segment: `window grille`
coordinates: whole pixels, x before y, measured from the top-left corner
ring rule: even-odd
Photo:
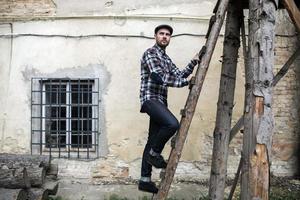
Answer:
[[[78,158],[94,158],[98,157],[98,146],[99,102],[99,79],[66,79],[32,78],[31,91],[31,148],[32,154],[49,154],[53,157]]]

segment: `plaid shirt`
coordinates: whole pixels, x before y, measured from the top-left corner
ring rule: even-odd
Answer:
[[[166,105],[167,105],[167,101],[168,87],[183,87],[189,84],[187,78],[193,71],[194,67],[197,63],[196,61],[192,61],[187,65],[185,69],[179,70],[162,48],[157,45],[153,46],[145,51],[141,60],[141,79],[140,96],[141,106],[146,101],[152,99],[158,100]]]

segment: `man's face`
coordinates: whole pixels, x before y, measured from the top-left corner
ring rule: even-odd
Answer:
[[[155,35],[154,34],[156,42],[159,46],[164,48],[167,47],[170,41],[171,35],[169,30],[164,28],[163,28],[159,30],[158,31]]]

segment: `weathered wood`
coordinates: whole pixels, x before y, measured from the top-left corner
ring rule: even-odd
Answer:
[[[0,188],[0,200],[27,200],[27,194],[25,190],[23,189],[10,189]]]
[[[237,171],[233,182],[232,187],[229,194],[228,199],[229,200],[231,200],[233,197],[234,192],[237,185],[239,179],[242,166],[242,158],[241,156],[239,163]]]
[[[5,168],[0,168],[0,187],[3,188],[18,189],[25,188],[29,188],[30,186],[30,181],[28,177],[26,168],[11,169]]]
[[[29,168],[27,169],[28,177],[30,181],[30,183],[32,187],[39,187],[43,185],[46,175],[46,169],[43,167],[39,167],[35,166],[31,168]]]
[[[225,184],[227,173],[227,164],[230,132],[231,126],[232,112],[234,104],[234,96],[236,77],[236,72],[239,48],[240,46],[240,29],[242,17],[241,12],[241,5],[235,0],[230,0],[228,7],[227,13],[224,44],[223,51],[223,59],[221,73],[218,102],[217,107],[216,122],[214,132],[213,152],[210,178],[209,193],[209,199],[224,199]]]
[[[46,180],[44,184],[42,186],[43,189],[47,191],[49,195],[56,195],[57,191],[58,191],[59,183],[57,181],[47,180]]]
[[[230,132],[230,136],[229,140],[231,143],[231,141],[238,132],[244,125],[244,121],[242,120],[244,120],[243,116],[239,118],[239,119],[231,130]]]
[[[296,5],[295,0],[282,0],[282,2],[287,10],[289,14],[290,18],[291,18],[295,25],[298,30],[299,33],[300,31],[300,11],[298,6]],[[298,1],[298,5],[300,4],[299,1],[300,0],[296,0]]]
[[[166,199],[171,184],[182,152],[183,146],[187,136],[188,130],[190,126],[194,113],[196,106],[203,84],[209,65],[212,56],[220,31],[221,27],[223,23],[229,0],[221,0],[218,10],[216,14],[216,21],[213,25],[205,46],[207,47],[206,52],[203,56],[198,67],[196,74],[196,78],[195,85],[191,89],[186,102],[185,108],[187,113],[186,117],[182,117],[180,123],[180,127],[177,134],[178,134],[177,140],[174,149],[172,149],[168,160],[168,164],[166,170],[166,174],[160,185],[159,191],[155,196],[154,194],[154,199]]]
[[[58,173],[58,164],[53,164],[51,163],[48,170],[46,171],[46,175],[48,176],[51,175],[49,176],[53,176],[57,177]]]
[[[246,86],[250,84],[250,77],[252,76],[249,72],[247,65],[248,65],[248,52],[247,47],[245,26],[244,19],[241,21],[241,31],[242,45],[244,61],[245,71],[245,97],[244,104],[247,105],[247,97],[250,91],[249,92],[249,87]],[[244,116],[241,116],[230,132],[230,140],[229,138],[230,142],[238,132],[244,125]],[[243,14],[243,18],[244,18],[244,14],[242,9],[241,12],[242,16]],[[248,108],[245,105],[244,109]]]
[[[246,200],[257,199],[268,200],[269,186],[265,186],[269,184],[269,160],[268,156],[271,152],[271,142],[273,131],[272,96],[273,67],[274,63],[274,49],[275,33],[276,5],[273,0],[258,1],[256,0],[249,0],[249,35],[248,50],[249,61],[247,65],[250,82],[245,84],[249,89],[246,98],[244,118],[244,125],[243,148],[242,154],[243,160],[241,182],[241,199]],[[263,168],[254,166],[252,159],[258,159],[257,163],[267,163],[267,171]],[[261,148],[260,144],[265,147],[266,152],[257,157],[257,147]],[[261,184],[265,187],[261,187],[256,181],[263,181]]]
[[[50,165],[50,157],[45,155],[39,155],[19,154],[11,154],[1,153],[0,156],[0,167],[4,165],[5,165],[9,168],[15,168],[24,167],[29,168],[33,166],[46,167],[44,168],[48,169]]]
[[[300,55],[300,46],[292,55],[283,66],[280,70],[275,76],[272,82],[272,86],[275,87],[279,81],[283,78],[290,68],[293,63]],[[230,142],[238,132],[244,125],[243,116],[241,116],[237,122],[231,130],[230,135]],[[246,64],[246,61],[245,62]]]
[[[28,200],[47,200],[49,195],[48,196],[48,191],[40,188],[30,188],[32,189],[28,190]]]
[[[270,170],[269,171],[270,166],[269,163],[268,150],[265,144],[256,144],[255,151],[251,154],[250,161],[250,166],[252,177],[250,174],[250,180],[252,196],[255,198],[265,199],[269,199],[269,182]]]
[[[243,19],[241,22],[241,29],[242,45],[245,69],[245,74],[247,74],[245,77],[245,81],[249,86],[251,79],[250,81],[251,75],[248,71],[249,67],[248,66],[248,53],[246,41],[245,24]],[[228,200],[231,200],[233,197],[235,189],[237,185],[242,167],[243,161],[243,157],[241,156],[238,167],[233,183],[230,193],[228,197]],[[242,116],[237,122],[230,132],[230,138],[229,140],[231,141],[236,133],[240,130],[244,123],[244,116]],[[250,90],[246,88],[245,95],[245,104],[246,106],[248,102],[246,98],[251,91]],[[243,16],[244,19],[244,14],[242,9],[241,11],[241,15]],[[245,105],[245,109],[247,108]]]

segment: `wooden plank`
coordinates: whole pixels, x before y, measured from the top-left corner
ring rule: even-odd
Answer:
[[[282,0],[282,2],[287,10],[289,14],[290,17],[294,23],[294,24],[296,27],[299,33],[300,31],[300,13],[299,9],[295,3],[295,1],[293,0]],[[296,0],[298,1],[300,0]],[[298,4],[300,4],[299,2]]]
[[[212,26],[211,31],[205,45],[206,47],[206,52],[203,56],[197,69],[196,76],[195,85],[191,89],[186,102],[185,108],[186,112],[186,116],[181,118],[180,125],[178,132],[177,140],[175,146],[171,151],[169,158],[165,176],[160,185],[158,193],[154,195],[154,199],[166,199],[169,189],[174,177],[175,171],[177,167],[187,135],[195,110],[196,106],[203,84],[209,65],[220,31],[224,20],[229,0],[221,0],[218,10],[216,14],[216,21]]]

